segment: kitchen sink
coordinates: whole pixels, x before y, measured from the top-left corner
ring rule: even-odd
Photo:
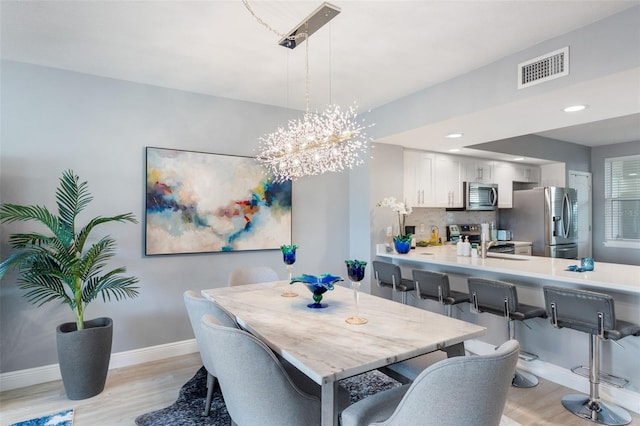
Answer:
[[[487,257],[492,258],[496,258],[515,261],[528,261],[530,260],[530,256],[526,256],[511,254],[495,253],[489,252],[488,254],[487,252]]]

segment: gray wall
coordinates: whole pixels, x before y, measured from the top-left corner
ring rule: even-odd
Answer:
[[[593,219],[593,256],[597,261],[606,262],[640,265],[640,250],[636,249],[614,248],[604,246],[604,216],[605,212],[604,201],[604,161],[607,158],[631,155],[640,155],[640,141],[626,143],[602,146],[592,148],[591,153],[593,197],[593,207],[592,211]]]
[[[140,278],[141,296],[135,299],[104,304],[100,299],[89,306],[85,317],[111,316],[114,321],[114,353],[194,338],[182,302],[183,290],[224,286],[230,271],[237,267],[255,264],[273,266],[284,279],[286,274],[279,251],[144,257],[144,238],[145,146],[253,156],[258,137],[301,113],[288,110],[17,63],[2,61],[0,203],[39,204],[55,209],[55,190],[62,171],[71,168],[88,183],[95,200],[84,213],[85,217],[133,212],[141,223],[109,225],[98,231],[110,234],[118,241],[118,252],[112,266],[126,265],[129,274]],[[344,261],[349,255],[349,174],[330,174],[297,180],[293,186],[293,241],[300,246],[294,271],[310,273],[328,272],[344,275]],[[9,274],[0,283],[0,347],[1,373],[57,363],[54,328],[60,323],[74,320],[68,307],[53,303],[38,308],[27,303],[15,286],[16,274]],[[7,238],[10,233],[33,229],[23,224],[0,225],[0,256],[3,260],[9,253]]]

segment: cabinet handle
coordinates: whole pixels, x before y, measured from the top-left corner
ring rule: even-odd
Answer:
[[[423,205],[425,201],[424,198],[424,190],[422,190],[421,193],[421,202]]]
[[[421,201],[420,200],[420,192],[422,191],[418,190],[417,193],[417,202],[419,205]]]

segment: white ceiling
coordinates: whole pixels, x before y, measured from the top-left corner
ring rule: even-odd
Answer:
[[[239,0],[169,1],[99,1],[77,0],[13,1],[1,0],[1,56],[6,59],[194,92],[304,110],[305,106],[304,44],[293,50],[277,46],[279,36],[259,24]],[[355,99],[361,110],[373,108],[468,72],[548,39],[574,30],[639,4],[640,0],[497,1],[493,0],[459,1],[366,1],[336,0],[333,4],[343,9],[339,15],[310,38],[309,50],[311,109],[321,109],[330,102],[349,106]],[[432,132],[455,128],[476,128],[479,134],[459,143],[466,145],[531,133],[592,146],[629,140],[640,140],[640,116],[629,119],[551,131],[581,122],[602,121],[600,115],[572,121],[540,122],[538,126],[508,121],[509,107],[479,113],[421,129],[421,141]],[[254,13],[279,33],[286,33],[321,4],[320,0],[290,1],[249,1]],[[411,145],[400,134],[384,142]],[[488,122],[502,130],[497,132],[481,128]],[[606,140],[596,134],[603,128],[608,132]],[[637,78],[637,72],[626,77]],[[616,80],[603,83],[616,85]]]

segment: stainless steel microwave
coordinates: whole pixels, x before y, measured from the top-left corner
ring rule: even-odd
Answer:
[[[464,182],[464,204],[466,210],[477,211],[484,211],[497,210],[498,206],[498,185],[494,184],[471,182]]]

